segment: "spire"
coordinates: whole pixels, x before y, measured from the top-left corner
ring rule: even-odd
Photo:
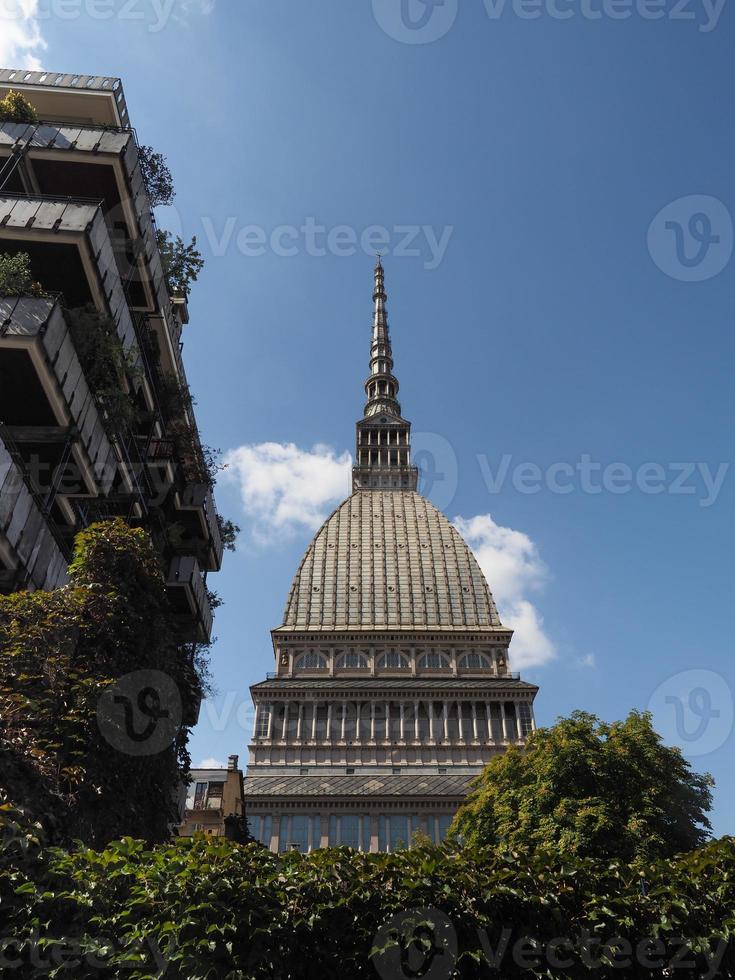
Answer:
[[[418,474],[410,462],[410,423],[402,418],[400,404],[397,399],[399,384],[393,373],[393,361],[386,305],[387,300],[384,271],[380,255],[378,255],[374,273],[372,338],[369,365],[370,373],[365,383],[366,402],[363,419],[357,423],[357,464],[353,469],[353,489],[379,489],[416,490]]]
[[[386,306],[387,296],[385,290],[384,271],[379,254],[374,271],[374,284],[373,299],[374,307],[372,340],[370,356],[370,375],[364,384],[367,397],[364,413],[365,417],[380,414],[389,414],[400,418],[401,409],[396,397],[399,387],[398,381],[393,374],[393,362]]]

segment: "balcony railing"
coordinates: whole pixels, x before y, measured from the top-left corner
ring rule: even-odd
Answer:
[[[21,69],[0,69],[0,86],[21,90],[35,87],[46,92],[50,90],[72,90],[85,93],[108,93],[114,102],[120,125],[125,126],[130,123],[122,85],[120,78],[104,76],[69,74]]]
[[[202,642],[208,642],[211,636],[213,621],[213,615],[205,583],[197,559],[190,556],[179,556],[172,559],[167,578],[167,589],[174,598],[178,594],[197,624],[197,638]],[[182,603],[178,603],[173,607],[180,612],[182,608]]]
[[[108,493],[116,471],[115,454],[96,404],[96,400],[86,381],[67,323],[57,300],[43,298],[21,297],[0,299],[0,362],[5,351],[26,351],[46,396],[49,408],[59,427],[75,426],[74,452],[82,474],[86,476],[86,487],[80,485],[72,495]]]
[[[180,510],[190,510],[196,512],[200,520],[203,534],[208,542],[208,549],[211,554],[211,563],[213,567],[208,570],[220,570],[223,553],[223,544],[213,495],[209,486],[205,484],[188,484],[180,496]]]
[[[43,513],[43,502],[26,484],[21,468],[17,465],[3,435],[3,427],[0,425],[0,556],[5,564],[13,568],[19,568],[21,579],[34,589],[54,589],[66,583],[68,553],[63,547]]]

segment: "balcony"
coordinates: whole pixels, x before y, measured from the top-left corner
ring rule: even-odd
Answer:
[[[123,89],[120,78],[101,76],[68,74],[20,69],[0,69],[0,98],[4,98],[10,89],[22,92],[34,105],[42,118],[86,122],[91,121],[103,126],[128,126],[129,120]]]
[[[212,490],[205,484],[190,484],[176,497],[176,505],[181,517],[186,520],[185,526],[188,534],[205,542],[201,561],[207,571],[218,571],[221,567],[223,552],[223,545]],[[191,520],[185,519],[190,516]]]
[[[61,540],[57,538],[43,513],[43,501],[30,491],[18,466],[3,439],[0,428],[0,590],[11,590],[16,587],[51,590],[67,583],[67,561],[69,554]]]
[[[178,336],[178,316],[174,316],[157,244],[155,223],[139,163],[139,152],[134,132],[129,129],[108,130],[100,127],[52,123],[24,124],[0,122],[0,167],[5,159],[7,177],[14,156],[16,164],[9,187],[20,194],[64,195],[77,200],[91,199],[100,203],[114,243],[115,256],[131,307],[153,314],[158,312],[165,318],[175,344]]]
[[[191,621],[195,623],[193,632],[196,640],[200,642],[210,641],[213,622],[213,615],[203,577],[196,558],[189,556],[172,558],[166,582],[167,591],[174,615],[180,620],[185,632],[189,633]]]
[[[104,495],[110,490],[117,468],[115,453],[98,410],[95,398],[88,386],[67,324],[59,303],[51,299],[24,298],[0,298],[0,416],[23,451],[35,456],[49,474],[62,460],[65,445],[70,441],[75,476],[80,476],[76,487],[69,483],[67,496]]]

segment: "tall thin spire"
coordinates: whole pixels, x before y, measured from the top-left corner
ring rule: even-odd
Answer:
[[[372,338],[369,363],[370,373],[365,383],[366,400],[363,418],[357,424],[357,463],[353,470],[353,489],[378,489],[415,490],[417,486],[418,472],[410,463],[410,423],[402,418],[400,404],[397,399],[399,384],[393,372],[393,361],[386,305],[385,276],[381,259],[378,254],[374,274]]]
[[[364,411],[365,417],[380,414],[388,414],[400,417],[401,409],[396,397],[399,387],[398,381],[393,374],[393,362],[386,306],[387,296],[385,290],[384,271],[379,254],[374,271],[374,284],[373,299],[374,307],[372,339],[369,364],[370,374],[365,383],[365,389],[367,400]]]

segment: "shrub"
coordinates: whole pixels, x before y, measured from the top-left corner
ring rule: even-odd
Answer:
[[[63,943],[87,952],[73,967],[75,978],[166,976],[170,980],[239,977],[248,980],[331,980],[409,976],[479,978],[648,978],[667,975],[683,979],[734,975],[735,840],[727,837],[687,856],[635,865],[577,858],[550,851],[499,853],[491,849],[423,846],[393,854],[362,854],[345,848],[279,856],[259,847],[199,836],[151,849],[131,839],[114,842],[101,853],[84,849],[71,853],[38,849],[36,829],[11,812],[9,844],[0,863],[0,894],[5,900],[6,934],[17,938],[14,953],[26,964],[34,950],[52,952]],[[646,955],[658,968],[643,965]]]
[[[189,763],[185,729],[180,724],[184,709],[197,695],[202,680],[181,648],[169,615],[159,560],[147,534],[118,520],[92,525],[77,536],[69,586],[50,592],[20,593],[0,598],[0,786],[9,801],[43,823],[53,841],[68,842],[76,837],[97,846],[129,832],[158,842],[169,838],[170,824],[177,819],[176,796]],[[139,737],[154,722],[150,743]]]
[[[196,246],[198,240],[193,236],[191,243],[186,246],[179,236],[173,237],[170,232],[163,230],[157,230],[157,240],[169,292],[172,295],[180,295],[187,299],[192,283],[196,282],[205,262]]]
[[[6,96],[0,100],[0,122],[26,123],[30,124],[38,122],[38,113],[34,106],[20,93],[10,90]]]
[[[91,305],[66,311],[66,319],[88,384],[105,414],[110,425],[117,431],[135,424],[138,420],[138,412],[132,395],[129,389],[129,379],[135,380],[138,371],[123,347],[115,325],[110,317],[99,312]]]
[[[43,297],[47,295],[40,283],[33,281],[29,255],[23,251],[15,254],[4,253],[0,254],[0,297],[15,297],[24,296]]]
[[[164,155],[154,151],[152,147],[142,144],[139,148],[139,158],[141,174],[146,187],[151,206],[153,207],[170,205],[175,197],[175,192],[171,173]]]

